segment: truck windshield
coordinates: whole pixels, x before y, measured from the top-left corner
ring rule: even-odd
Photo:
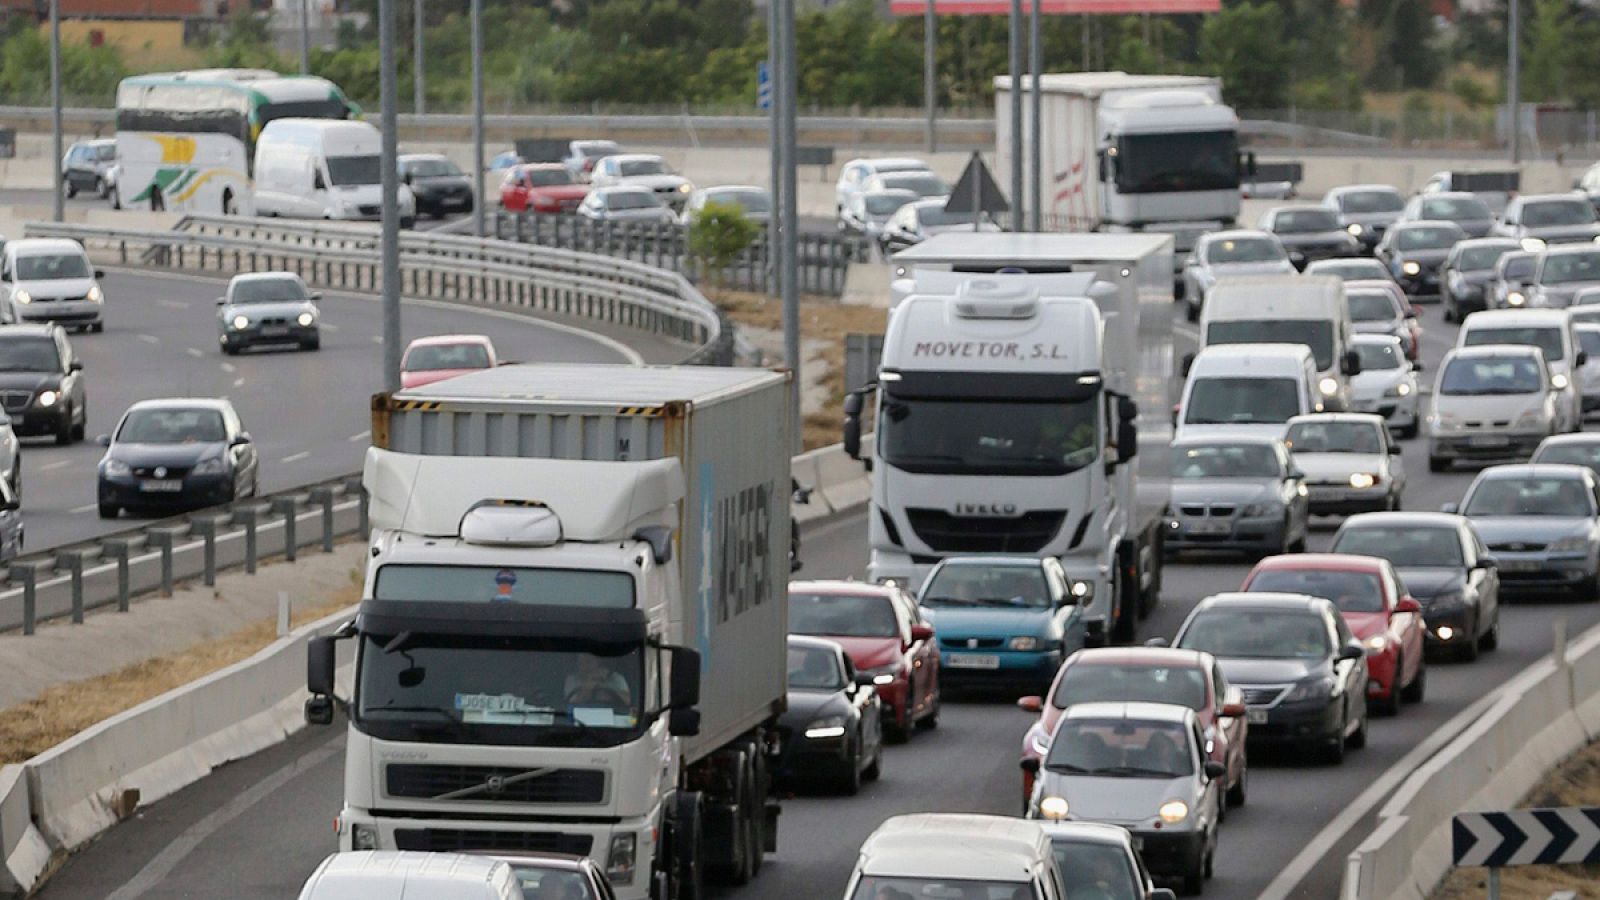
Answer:
[[[634,604],[633,580],[627,573],[606,571],[522,568],[499,566],[389,564],[379,568],[372,599],[403,602],[507,602],[531,605],[600,608],[632,608]]]
[[[581,645],[565,639],[403,633],[399,635],[364,634],[357,690],[357,726],[379,739],[431,742],[576,746],[612,746],[630,739],[643,723],[644,667],[639,646]]]
[[[1124,194],[1237,189],[1239,182],[1237,135],[1232,131],[1127,135],[1118,142],[1117,189]]]
[[[886,463],[911,472],[955,474],[1030,475],[1062,475],[1085,467],[1099,455],[1097,397],[1076,401],[989,400],[980,404],[967,400],[902,399],[886,395],[880,427],[883,436],[880,451]]]
[[[1233,320],[1213,322],[1208,326],[1204,345],[1277,343],[1304,344],[1310,348],[1319,371],[1327,371],[1333,365],[1333,326],[1330,320],[1300,319],[1279,320]]]

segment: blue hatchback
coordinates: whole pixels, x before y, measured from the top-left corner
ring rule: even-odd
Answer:
[[[943,560],[925,579],[918,603],[936,628],[941,656],[941,678],[948,684],[1015,686],[1030,691],[1048,687],[1065,657],[1084,645],[1085,621],[1069,590],[1069,581],[1059,562],[1053,558],[981,557],[956,557]]]

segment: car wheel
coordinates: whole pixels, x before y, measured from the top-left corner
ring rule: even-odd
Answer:
[[[1198,896],[1203,894],[1205,877],[1204,872],[1205,867],[1204,860],[1196,860],[1195,868],[1182,877],[1182,892],[1188,896]]]
[[[1399,713],[1402,700],[1402,693],[1399,680],[1404,669],[1404,657],[1396,657],[1395,674],[1387,697],[1371,700],[1369,707],[1379,715],[1386,717],[1394,716]]]
[[[415,227],[416,221],[415,215],[410,217],[402,217],[399,224],[400,228],[409,230]]]
[[[66,415],[61,418],[57,425],[54,437],[56,445],[61,446],[69,445],[72,441],[74,429],[73,423],[74,413],[69,409]]]
[[[97,176],[95,184],[95,192],[98,197],[105,200],[110,194],[110,187],[103,178]]]
[[[241,349],[238,345],[232,342],[224,341],[221,344],[221,348],[225,355],[233,356],[238,355]]]
[[[1342,723],[1334,738],[1324,745],[1324,756],[1327,763],[1334,765],[1341,765],[1344,761],[1346,750],[1346,741],[1344,735],[1346,723]]]
[[[1351,749],[1361,749],[1365,747],[1367,742],[1369,720],[1364,711],[1359,714],[1359,724],[1357,729],[1351,736],[1348,742]]]
[[[1238,781],[1228,789],[1226,797],[1228,807],[1243,807],[1247,801],[1248,760],[1242,763]]]
[[[1423,702],[1426,690],[1427,670],[1424,662],[1419,667],[1415,677],[1410,684],[1406,685],[1402,692],[1402,696],[1405,702],[1414,704]]]
[[[905,714],[906,719],[903,723],[899,721],[889,721],[884,723],[884,736],[886,741],[899,744],[909,742],[913,729],[910,719],[909,710]]]
[[[1465,640],[1458,646],[1457,653],[1460,661],[1469,663],[1474,661],[1478,658],[1479,652],[1479,642],[1474,640]]]
[[[120,199],[120,192],[114,185],[109,191],[108,198],[112,209],[119,211],[122,207]]]
[[[98,514],[100,519],[116,519],[119,514],[119,507],[114,504],[98,503]]]
[[[1450,467],[1450,460],[1445,457],[1437,456],[1430,454],[1428,458],[1429,471],[1433,473],[1439,473],[1444,472]]]
[[[70,179],[65,179],[64,184],[65,196],[69,199],[74,198],[77,194],[77,189]]]
[[[940,700],[937,695],[930,706],[929,710],[917,724],[921,728],[925,730],[933,730],[938,728],[940,712]]]
[[[880,778],[882,771],[883,752],[881,740],[874,753],[873,759],[862,773],[863,778],[868,781],[875,781]]]
[[[320,336],[316,336],[302,341],[300,345],[301,349],[307,351],[318,351],[320,348]]]
[[[1397,430],[1397,436],[1404,440],[1408,440],[1416,438],[1419,433],[1419,425],[1415,418],[1411,424]]]
[[[1482,650],[1491,651],[1498,648],[1500,623],[1497,614],[1488,631],[1483,634],[1478,643]]]
[[[846,761],[844,769],[840,774],[838,782],[838,792],[844,796],[854,796],[859,793],[862,781],[862,769],[859,742]]]

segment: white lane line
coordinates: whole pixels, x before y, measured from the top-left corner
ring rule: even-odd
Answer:
[[[357,443],[365,441],[369,439],[371,435],[370,430],[365,430],[347,438],[347,442],[353,443]]]
[[[383,344],[383,335],[374,335],[371,339],[373,343],[378,344]]]
[[[160,343],[160,339],[154,335],[148,334],[140,334],[136,337],[145,342],[154,345]]]
[[[189,356],[196,358],[204,358],[204,353],[199,348],[190,347],[185,349]]]
[[[332,323],[322,322],[319,326],[320,329],[331,333],[337,332],[340,328]]]
[[[98,504],[88,504],[83,506],[77,507],[68,511],[72,514],[82,514],[97,510]]]
[[[165,307],[174,309],[187,310],[189,305],[181,301],[169,299],[160,299],[157,304]]]
[[[283,457],[280,461],[281,464],[287,464],[297,462],[309,458],[311,455],[309,451],[302,451],[300,452]]]
[[[233,387],[237,388],[243,386],[245,382],[245,378],[241,377],[233,381]]]
[[[220,367],[223,372],[231,374],[237,372],[237,368],[234,364],[224,361],[220,363]]]
[[[40,471],[52,471],[66,467],[72,464],[72,460],[59,460],[44,465],[40,467]]]

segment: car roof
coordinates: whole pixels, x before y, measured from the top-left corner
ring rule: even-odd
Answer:
[[[1542,253],[1547,260],[1552,257],[1558,256],[1592,254],[1600,251],[1600,247],[1592,243],[1557,245],[1549,247]]]
[[[700,189],[700,193],[707,195],[719,193],[746,192],[751,192],[766,193],[767,189],[761,186],[740,184],[730,184],[728,185],[719,185],[706,187]]]
[[[284,271],[267,271],[259,272],[241,273],[230,278],[230,283],[266,280],[302,280],[296,273]]]
[[[1343,282],[1346,294],[1357,291],[1380,292],[1392,297],[1403,295],[1403,291],[1394,281],[1387,279],[1350,279]]]
[[[1054,842],[1089,843],[1116,845],[1131,848],[1131,836],[1128,830],[1120,826],[1094,822],[1051,820],[1038,820],[1039,825],[1046,835]]]
[[[1308,346],[1301,344],[1279,343],[1263,343],[1259,344],[1216,344],[1204,347],[1196,358],[1196,363],[1205,358],[1239,359],[1251,359],[1266,358],[1299,360],[1312,354]]]
[[[1189,435],[1175,438],[1171,443],[1173,447],[1195,445],[1236,444],[1246,444],[1268,446],[1282,443],[1282,438],[1274,436],[1256,433],[1241,432],[1236,434]]]
[[[566,167],[562,163],[556,162],[535,162],[533,163],[519,163],[511,167],[513,171],[555,170],[566,171]]]
[[[1340,531],[1355,528],[1392,526],[1401,527],[1427,527],[1458,528],[1468,520],[1457,514],[1438,512],[1414,511],[1381,511],[1353,515],[1347,518],[1340,527]]]
[[[1276,241],[1277,237],[1273,233],[1259,229],[1252,229],[1238,228],[1206,233],[1201,236],[1201,242],[1207,244],[1225,240],[1254,239],[1270,241]]]
[[[1456,243],[1458,248],[1466,249],[1482,247],[1503,246],[1517,248],[1521,247],[1520,241],[1514,238],[1494,237],[1483,237],[1479,238],[1470,238]]]
[[[1456,223],[1446,220],[1438,220],[1429,219],[1425,220],[1414,220],[1398,222],[1389,231],[1430,230],[1441,229],[1462,232],[1461,227]]]
[[[664,158],[661,154],[638,153],[630,153],[626,154],[618,154],[608,157],[619,162],[636,161],[659,161],[664,162]]]
[[[1282,212],[1299,211],[1315,212],[1324,213],[1328,212],[1326,206],[1320,203],[1297,203],[1280,205],[1269,208],[1263,215],[1275,215]]]
[[[478,883],[488,884],[505,863],[495,858],[458,853],[428,853],[412,851],[353,851],[331,855],[316,871],[312,881],[319,887],[315,896],[335,896],[321,892],[323,888],[348,890],[370,884],[379,877],[390,886],[405,884],[408,896],[414,888],[420,894],[427,894],[430,886],[435,890],[448,886]],[[361,890],[352,896],[374,896]],[[439,896],[458,896],[453,892]]]
[[[12,324],[0,325],[0,340],[9,337],[52,337],[59,326],[48,323],[16,323]]]
[[[859,851],[862,874],[880,876],[934,877],[1023,883],[1032,879],[1034,866],[1048,842],[1037,822],[1011,817],[975,814],[922,813],[889,817],[867,839]]]
[[[69,254],[86,255],[84,247],[75,240],[59,238],[24,238],[5,243],[5,251],[16,255],[37,255],[67,253]]]
[[[789,593],[802,593],[840,595],[869,596],[891,598],[896,588],[887,585],[847,580],[817,580],[815,581],[791,581],[788,586]]]
[[[1474,312],[1468,315],[1462,326],[1463,331],[1476,324],[1481,326],[1498,325],[1545,325],[1566,323],[1569,319],[1565,309],[1493,309]]]
[[[916,199],[919,197],[915,192],[905,188],[879,188],[860,192],[864,196],[904,196],[912,200]]]
[[[1559,201],[1564,202],[1581,202],[1588,203],[1588,199],[1576,193],[1568,192],[1566,193],[1525,194],[1515,198],[1525,205],[1530,203]]]
[[[188,398],[155,398],[137,401],[128,407],[128,412],[147,409],[210,409],[220,411],[231,409],[231,404],[227,399],[213,398],[192,397]]]
[[[1536,356],[1543,360],[1543,351],[1537,346],[1521,344],[1483,344],[1479,345],[1457,346],[1452,348],[1446,353],[1445,361],[1461,358],[1480,358]]]
[[[1559,463],[1517,463],[1492,466],[1481,470],[1473,482],[1492,480],[1519,478],[1537,478],[1541,477],[1586,480],[1584,476],[1592,476],[1591,470],[1587,466]]]
[[[1400,338],[1392,334],[1372,333],[1356,333],[1351,336],[1352,344],[1390,345],[1397,348],[1401,346]]]
[[[1042,562],[1041,558],[1028,556],[973,555],[948,557],[941,561],[939,565],[944,566],[979,566],[1038,568]]]
[[[1588,333],[1593,332],[1600,331],[1600,322],[1580,320],[1575,319],[1573,324],[1575,331]]]
[[[1196,608],[1252,609],[1266,611],[1303,611],[1312,612],[1324,610],[1330,601],[1309,595],[1284,592],[1243,592],[1236,591],[1213,594],[1203,599]]]
[[[902,157],[869,157],[851,160],[847,165],[865,165],[871,168],[876,172],[930,170],[927,162],[918,158]]]
[[[1209,653],[1186,648],[1129,646],[1125,647],[1103,647],[1082,649],[1072,655],[1073,665],[1138,665],[1203,668]]]
[[[1339,196],[1348,193],[1380,191],[1398,194],[1403,194],[1399,189],[1392,185],[1371,183],[1373,184],[1360,184],[1339,186],[1331,189],[1326,193],[1325,197]]]
[[[787,643],[791,646],[842,652],[842,646],[835,641],[814,636],[790,634],[787,638]]]
[[[1327,570],[1361,572],[1377,572],[1382,570],[1386,561],[1377,557],[1352,554],[1324,553],[1308,553],[1304,554],[1288,554],[1271,556],[1258,561],[1253,571],[1284,571]]]
[[[1600,444],[1600,432],[1579,432],[1567,434],[1552,435],[1542,440],[1539,446],[1579,445]],[[1600,324],[1586,327],[1600,328]],[[4,329],[0,329],[0,333],[4,333]]]
[[[619,184],[602,186],[590,189],[589,193],[602,197],[624,193],[643,193],[654,197],[654,192],[648,187],[636,184]]]
[[[487,857],[503,861],[513,866],[536,866],[558,871],[585,872],[593,865],[586,857],[557,853],[511,853],[503,851],[475,849],[460,851],[470,855]]]
[[[407,161],[412,160],[434,159],[449,160],[448,156],[442,153],[426,152],[417,152],[415,153],[406,153],[398,155],[397,160]]]
[[[1381,262],[1373,258],[1361,257],[1343,257],[1317,260],[1309,264],[1304,272],[1311,274],[1330,269],[1337,269],[1350,267],[1363,268],[1375,268],[1381,271],[1387,271]]]
[[[1291,426],[1298,423],[1337,422],[1369,425],[1375,428],[1386,426],[1386,421],[1383,416],[1368,413],[1346,412],[1322,412],[1298,415],[1291,417],[1286,424]]]
[[[408,345],[406,349],[414,347],[428,346],[466,344],[491,345],[492,341],[488,335],[459,333],[426,336],[413,339]]]
[[[1187,707],[1174,704],[1139,701],[1097,701],[1070,705],[1063,713],[1063,720],[1090,718],[1103,719],[1107,718],[1182,723],[1194,716],[1193,710]]]

